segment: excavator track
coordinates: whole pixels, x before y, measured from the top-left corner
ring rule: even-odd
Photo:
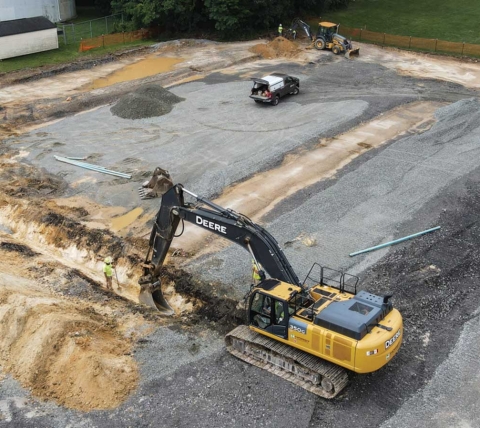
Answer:
[[[266,370],[319,396],[330,399],[335,397],[348,384],[348,377],[345,369],[307,353],[252,331],[248,326],[242,325],[236,328],[226,335],[225,340],[227,349],[231,354],[244,361]]]

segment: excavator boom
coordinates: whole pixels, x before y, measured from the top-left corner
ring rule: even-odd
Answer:
[[[298,28],[302,28],[307,36],[312,42],[313,40],[313,36],[310,29],[310,26],[306,23],[298,18],[295,18],[292,22],[292,23],[288,31],[291,33]]]
[[[163,195],[160,209],[157,213],[150,237],[149,244],[149,249],[144,265],[144,272],[139,282],[142,287],[140,302],[155,307],[167,314],[172,314],[173,310],[166,301],[161,292],[160,276],[162,267],[180,221],[187,221],[218,235],[246,249],[255,261],[259,265],[273,278],[296,285],[301,286],[300,281],[278,244],[271,234],[245,216],[232,210],[225,209],[204,198],[198,196],[177,184]],[[184,203],[184,193],[192,195],[198,204]]]

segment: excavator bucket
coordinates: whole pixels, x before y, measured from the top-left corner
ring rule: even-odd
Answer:
[[[359,56],[359,52],[360,48],[354,48],[356,49],[351,49],[346,51],[345,56],[348,60],[349,59],[353,56]]]
[[[139,303],[148,306],[161,312],[162,314],[167,316],[174,315],[174,310],[168,303],[163,294],[160,285],[152,291],[148,289],[144,289],[143,286],[139,296]]]
[[[173,183],[170,175],[168,171],[158,167],[156,167],[151,178],[151,179],[143,183],[142,186],[138,190],[141,199],[150,199],[160,197],[172,187],[173,187]]]

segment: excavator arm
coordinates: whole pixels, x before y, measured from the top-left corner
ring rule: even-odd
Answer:
[[[230,209],[226,209],[185,189],[178,183],[163,195],[160,209],[157,213],[150,237],[149,244],[149,249],[143,266],[144,272],[138,283],[142,286],[141,301],[160,310],[170,314],[174,311],[168,304],[162,294],[160,278],[161,270],[172,241],[175,236],[180,222],[185,221],[196,225],[241,246],[250,253],[258,268],[262,268],[271,277],[286,282],[302,286],[296,274],[275,239],[267,231],[247,217]],[[195,204],[184,202],[185,192],[195,199]]]
[[[297,30],[295,29],[300,28],[302,28],[307,36],[312,41],[313,41],[313,37],[311,31],[310,26],[306,23],[298,18],[295,18],[292,22],[291,27],[290,25],[289,31]]]

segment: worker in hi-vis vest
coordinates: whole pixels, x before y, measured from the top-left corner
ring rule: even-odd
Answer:
[[[278,35],[281,36],[282,36],[283,32],[283,27],[281,23],[280,22],[278,29]]]
[[[105,276],[107,289],[112,290],[113,290],[112,281],[113,272],[112,259],[111,257],[106,257],[104,260],[103,271]]]
[[[252,260],[252,273],[253,281],[254,285],[257,285],[261,280],[262,279],[259,271],[260,269],[255,260]]]

